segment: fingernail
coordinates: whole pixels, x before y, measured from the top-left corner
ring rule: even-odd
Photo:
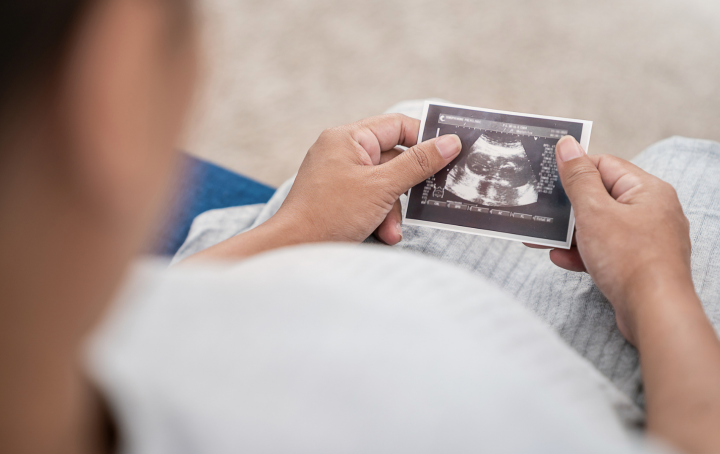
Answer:
[[[457,135],[451,134],[453,135],[445,135],[440,137],[435,143],[437,148],[441,155],[444,159],[448,159],[455,156],[460,152],[462,145],[460,139]]]
[[[401,241],[403,237],[403,235],[402,227],[401,223],[397,223],[396,226],[397,232],[399,235]]]
[[[566,162],[577,158],[582,156],[584,152],[574,137],[568,135],[561,138],[557,145],[558,155],[562,162]]]

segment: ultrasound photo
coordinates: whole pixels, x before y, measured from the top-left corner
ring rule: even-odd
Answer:
[[[448,191],[467,201],[475,202],[487,206],[520,206],[536,203],[538,197],[536,177],[532,170],[529,159],[521,142],[513,137],[506,137],[497,133],[488,133],[480,136],[470,149],[469,154],[450,170],[445,186]]]
[[[554,247],[569,248],[574,227],[572,208],[558,176],[555,158],[555,145],[564,135],[572,135],[587,150],[593,122],[481,109],[470,107],[426,102],[418,141],[424,141],[447,134],[457,134],[464,145],[459,156],[444,169],[410,191],[405,213],[405,223],[513,240]]]

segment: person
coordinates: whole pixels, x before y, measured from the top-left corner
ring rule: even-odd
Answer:
[[[399,200],[405,191],[447,165],[460,152],[458,138],[449,135],[416,145],[419,121],[393,113],[325,131],[311,148],[297,175],[245,230],[198,252],[171,269],[150,260],[131,268],[172,185],[175,142],[181,132],[196,76],[197,54],[192,4],[178,0],[38,0],[0,3],[0,266],[0,449],[4,452],[100,452],[119,448],[128,453],[273,451],[318,452],[478,452],[654,452],[656,448],[632,437],[628,426],[647,420],[647,434],[688,453],[720,450],[720,343],[704,309],[718,322],[716,171],[720,166],[720,145],[679,139],[657,145],[639,158],[642,166],[674,183],[674,187],[637,166],[612,156],[588,156],[571,137],[559,141],[556,151],[560,177],[577,214],[576,244],[570,251],[551,250],[552,269],[544,252],[497,240],[402,227]],[[89,345],[87,339],[126,279],[118,302]],[[374,234],[384,243],[401,247],[353,246]]]

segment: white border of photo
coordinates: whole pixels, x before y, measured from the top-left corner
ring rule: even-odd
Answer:
[[[566,241],[559,241],[489,230],[479,229],[451,224],[442,223],[406,218],[408,204],[404,204],[403,211],[403,221],[405,225],[410,225],[434,228],[438,229],[484,236],[555,248],[570,249],[575,225],[574,211],[571,209]],[[434,106],[458,108],[480,112],[485,112],[497,114],[504,114],[529,118],[536,118],[568,122],[579,123],[583,125],[580,143],[583,149],[588,152],[589,145],[593,122],[591,121],[558,117],[529,114],[480,108],[449,103],[426,101],[424,105],[418,139],[419,144],[423,139],[429,107]],[[409,199],[412,189],[407,194]]]

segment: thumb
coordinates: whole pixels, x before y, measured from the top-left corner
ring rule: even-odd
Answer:
[[[388,187],[392,189],[397,197],[404,193],[409,189],[420,183],[436,173],[446,166],[460,153],[462,146],[460,138],[454,135],[446,135],[420,143],[408,149],[395,158],[381,165],[376,167],[389,181]]]
[[[578,142],[571,136],[565,136],[556,145],[556,158],[559,174],[564,188],[576,213],[583,210],[587,207],[606,201],[610,197],[603,183],[600,173],[595,165],[587,155]]]

